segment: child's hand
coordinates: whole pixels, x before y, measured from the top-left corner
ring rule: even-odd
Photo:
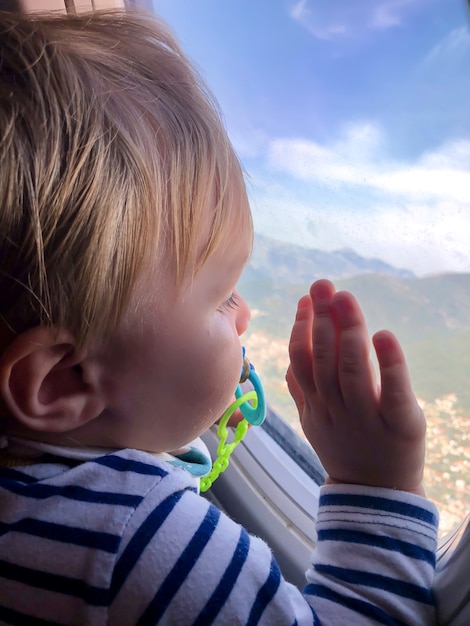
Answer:
[[[296,318],[291,335],[289,349],[291,363],[286,376],[290,392],[297,406],[305,435],[320,457],[331,483],[349,483],[392,488],[424,495],[422,482],[425,448],[425,419],[413,393],[403,353],[396,338],[387,330],[374,334],[373,341],[380,369],[381,389],[377,388],[373,368],[369,358],[369,343],[363,315],[354,297],[348,292],[336,292],[330,281],[320,280],[311,285],[310,296],[304,296],[299,302]]]

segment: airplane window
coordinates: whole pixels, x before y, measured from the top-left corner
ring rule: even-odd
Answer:
[[[297,300],[316,277],[327,277],[356,294],[365,311],[371,333],[386,326],[399,336],[407,356],[414,386],[428,420],[427,493],[440,506],[442,534],[459,522],[470,504],[470,253],[468,241],[470,230],[470,77],[470,36],[468,14],[463,0],[337,0],[328,3],[315,0],[199,0],[153,0],[154,11],[168,21],[219,100],[232,139],[247,172],[256,233],[255,251],[239,287],[252,307],[252,322],[244,343],[264,383],[271,406],[298,431],[298,419],[284,381],[288,361],[287,342]]]

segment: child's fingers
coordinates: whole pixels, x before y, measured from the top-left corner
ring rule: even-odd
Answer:
[[[313,383],[312,356],[312,332],[313,312],[311,300],[309,296],[303,296],[299,301],[295,321],[291,333],[289,345],[290,368],[298,386],[302,389],[304,394],[314,390]]]
[[[290,394],[293,399],[300,417],[302,416],[305,406],[304,398],[302,390],[295,377],[292,370],[292,366],[289,366],[286,375],[286,380],[288,388]]]
[[[355,298],[348,292],[337,292],[333,302],[333,307],[339,334],[338,343],[338,372],[340,388],[345,406],[350,409],[356,414],[370,415],[375,413],[377,407],[376,384],[375,377],[369,355],[370,347],[369,339],[363,314]]]
[[[380,410],[384,419],[390,427],[400,427],[412,435],[416,426],[419,430],[424,427],[424,421],[418,408],[416,398],[413,392],[404,354],[398,341],[390,331],[380,331],[374,335],[373,342],[376,352],[380,370],[381,382]],[[414,421],[412,416],[419,416],[418,420]]]
[[[329,403],[341,402],[340,392],[337,373],[337,332],[332,313],[332,300],[335,293],[335,289],[332,283],[326,280],[318,280],[311,286],[310,293],[312,298],[314,311],[313,328],[313,373],[316,387],[321,398]]]

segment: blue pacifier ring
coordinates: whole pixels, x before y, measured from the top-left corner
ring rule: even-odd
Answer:
[[[266,417],[266,400],[262,384],[258,376],[252,367],[250,365],[250,372],[247,380],[249,380],[253,386],[253,388],[257,395],[258,399],[257,405],[255,407],[246,402],[239,407],[245,419],[253,426],[258,426],[262,424]],[[235,394],[237,399],[243,395],[244,393],[240,385],[238,385]]]

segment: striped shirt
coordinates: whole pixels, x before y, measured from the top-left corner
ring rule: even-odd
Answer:
[[[437,515],[434,506],[423,498],[392,490],[339,485],[322,487],[317,524],[318,540],[306,578],[307,584],[302,592],[284,580],[268,546],[261,539],[253,537],[197,493],[194,480],[188,472],[141,451],[123,450],[81,461],[44,456],[25,465],[0,469],[0,623],[25,626],[60,625],[105,625],[121,626],[161,624],[176,625],[277,625],[434,624],[434,605],[431,588],[435,562]]]

